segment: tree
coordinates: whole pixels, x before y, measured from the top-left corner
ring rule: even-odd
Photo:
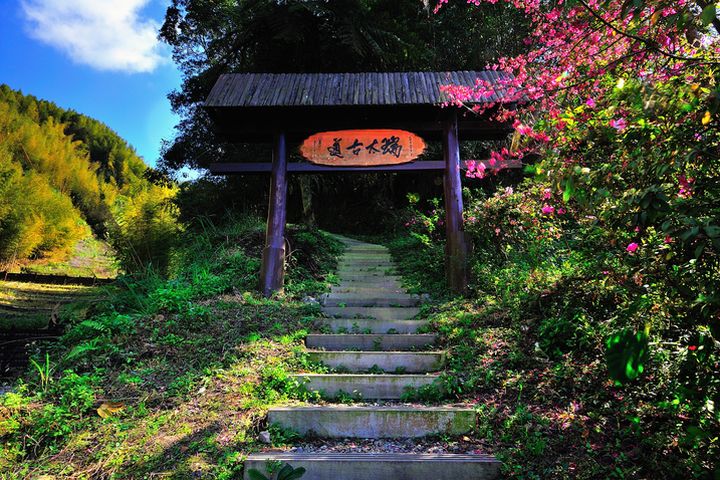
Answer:
[[[168,204],[176,190],[173,184],[163,183],[161,178],[148,168],[127,143],[101,122],[11,89],[5,85],[0,85],[0,181],[0,262],[24,260],[30,257],[61,256],[67,253],[77,240],[91,234],[88,225],[99,238],[109,236],[128,268],[141,268],[140,263],[158,259],[157,266],[162,267],[167,263],[163,259],[171,243],[168,239],[178,228],[176,211]]]
[[[338,0],[329,2],[321,0],[291,0],[280,2],[269,0],[174,0],[167,12],[160,36],[173,50],[173,57],[184,77],[181,89],[170,94],[173,110],[182,116],[176,139],[166,144],[161,165],[170,170],[184,167],[203,167],[212,162],[247,157],[257,152],[250,147],[225,145],[214,135],[208,118],[199,107],[220,74],[231,72],[337,72],[450,69],[479,69],[502,53],[513,53],[523,48],[522,40],[525,27],[523,17],[505,6],[490,6],[480,9],[470,9],[464,5],[454,6],[435,16],[418,0]],[[470,30],[473,34],[468,42],[456,42],[455,32],[458,28]],[[508,23],[508,12],[514,21]]]
[[[624,329],[608,337],[607,365],[609,374],[617,383],[628,384],[642,373],[650,350],[662,350],[662,368],[673,368],[673,384],[660,394],[657,407],[670,413],[691,412],[685,420],[686,434],[681,443],[698,452],[697,477],[719,476],[717,438],[720,422],[714,406],[720,404],[720,373],[718,369],[720,330],[720,132],[718,128],[720,56],[719,24],[715,4],[658,0],[620,1],[575,0],[550,3],[516,0],[508,2],[525,13],[533,25],[529,52],[502,58],[492,67],[507,75],[498,87],[484,84],[471,91],[451,86],[446,88],[456,103],[493,115],[496,119],[513,121],[516,129],[516,149],[493,153],[493,160],[534,151],[542,154],[542,161],[529,167],[538,183],[550,184],[542,213],[549,217],[571,205],[577,222],[589,222],[611,242],[608,247],[631,274],[618,282],[635,283],[642,289],[638,297],[619,303],[606,315],[624,320]],[[514,110],[491,104],[473,108],[470,101],[485,97],[493,88],[500,88],[517,104]],[[469,175],[482,178],[486,171],[476,168]],[[551,205],[556,195],[567,205]]]

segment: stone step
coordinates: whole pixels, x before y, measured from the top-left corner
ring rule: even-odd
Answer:
[[[416,307],[352,307],[354,306],[338,307],[328,306],[321,309],[328,316],[339,318],[371,318],[381,320],[404,320],[413,318],[419,313],[420,309]]]
[[[417,306],[420,302],[419,297],[406,294],[395,294],[389,293],[382,295],[374,296],[352,293],[341,294],[337,293],[331,293],[323,298],[321,302],[324,306],[331,307],[410,307]]]
[[[393,260],[392,256],[388,253],[347,253],[340,257],[340,261],[383,261],[383,262],[387,261],[392,262]]]
[[[396,269],[396,265],[391,262],[364,262],[360,263],[352,262],[345,263],[341,261],[338,265],[337,273],[340,275],[343,272],[347,272],[352,273],[355,271],[375,270],[382,271],[392,270]]]
[[[386,374],[294,374],[290,376],[299,381],[308,391],[317,391],[327,398],[333,398],[342,392],[351,396],[366,399],[399,399],[408,387],[417,388],[432,384],[440,375],[428,374],[404,374],[400,375]]]
[[[332,318],[334,319],[322,319],[323,324],[329,326],[331,331],[339,333],[344,332],[356,333],[403,334],[409,334],[417,332],[419,328],[423,327],[428,324],[428,320],[388,320],[366,319]]]
[[[268,466],[287,463],[296,468],[302,467],[307,469],[301,480],[459,480],[494,480],[500,478],[500,462],[491,456],[479,454],[432,454],[398,453],[263,453],[251,454],[245,459],[244,480],[250,480],[249,469],[256,469],[266,474]]]
[[[470,408],[399,406],[367,406],[329,405],[327,406],[311,406],[271,408],[268,413],[268,424],[276,424],[304,435],[325,438],[415,438],[433,435],[461,435],[469,432],[476,426],[476,412]]]
[[[365,277],[366,280],[370,279],[377,280],[380,278],[388,278],[394,280],[400,281],[401,277],[398,274],[397,270],[393,267],[371,266],[366,267],[343,267],[338,269],[335,274],[338,278],[343,279],[347,278],[354,279],[358,279],[358,277]]]
[[[401,282],[396,280],[382,280],[382,277],[374,277],[374,279],[363,280],[341,279],[335,287],[342,289],[352,288],[363,289],[380,289],[386,291],[395,291],[399,289],[403,289]]]
[[[363,272],[361,273],[346,273],[342,275],[338,274],[336,275],[341,281],[350,282],[371,282],[374,284],[378,284],[382,282],[396,282],[397,284],[401,284],[402,280],[401,276],[395,275],[387,275],[382,272]]]
[[[360,246],[356,247],[352,247],[345,250],[342,257],[351,256],[386,256],[390,257],[390,251],[386,248],[382,247],[376,248],[361,247]]]
[[[361,300],[384,299],[395,300],[413,299],[418,300],[420,296],[401,292],[393,292],[386,289],[375,289],[375,295],[370,295],[364,292],[361,293],[357,292],[333,292],[322,295],[326,298],[336,300]]]
[[[335,272],[338,277],[342,277],[346,275],[368,274],[372,274],[375,276],[380,276],[374,274],[380,274],[383,276],[397,275],[397,268],[393,265],[383,265],[375,264],[357,265],[354,264],[350,265],[339,265],[337,271]]]
[[[349,284],[339,285],[333,285],[331,288],[331,294],[337,294],[344,293],[361,294],[371,296],[381,296],[385,294],[407,294],[404,288],[398,286],[397,288],[383,287],[377,287],[374,282],[370,282],[365,286],[350,286]]]
[[[428,346],[434,344],[437,340],[437,335],[433,334],[310,334],[305,338],[305,343],[308,348],[315,349],[322,349],[338,351],[347,350],[382,351],[405,351]]]
[[[424,373],[440,371],[443,367],[445,362],[445,352],[441,351],[429,352],[385,351],[341,351],[311,350],[307,352],[311,361],[320,362],[331,368],[346,369],[350,372],[366,372],[374,368],[378,368],[385,372],[392,373]]]
[[[342,270],[343,268],[354,267],[371,267],[390,268],[394,268],[395,264],[392,260],[372,259],[366,259],[352,258],[354,259],[342,258],[338,264],[338,269]]]

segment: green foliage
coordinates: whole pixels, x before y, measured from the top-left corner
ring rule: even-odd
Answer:
[[[277,475],[269,477],[266,476],[256,469],[250,469],[248,472],[251,480],[296,480],[302,477],[306,472],[305,467],[293,468],[290,464],[285,464],[277,473]]]
[[[180,233],[184,241],[176,247],[168,267],[168,278],[149,268],[141,274],[128,275],[104,290],[104,294],[92,307],[66,321],[66,331],[56,344],[45,344],[49,350],[33,358],[35,366],[17,382],[14,393],[0,397],[0,471],[12,478],[28,476],[30,470],[50,475],[77,476],[89,469],[120,478],[139,478],[161,470],[184,476],[199,472],[217,478],[237,478],[242,469],[242,456],[257,448],[254,439],[268,406],[293,399],[316,400],[318,395],[307,391],[289,375],[293,372],[319,369],[301,353],[300,344],[319,309],[296,300],[328,288],[322,280],[335,265],[342,246],[325,233],[299,226],[287,228],[297,272],[288,272],[287,284],[295,287],[292,294],[266,299],[257,293],[257,270],[263,245],[262,225],[257,219],[242,217],[220,225],[205,221],[197,230]],[[292,442],[297,434],[275,431],[273,426],[273,442]],[[202,470],[192,470],[201,457],[206,463]],[[93,455],[87,455],[88,441],[94,445]]]
[[[470,8],[466,5],[448,4],[438,14],[432,14],[430,4],[412,0],[337,0],[332,2],[313,0],[230,2],[211,2],[195,0],[174,0],[168,9],[159,37],[173,49],[173,58],[188,80],[171,97],[173,108],[183,116],[178,136],[164,152],[161,164],[170,169],[205,166],[210,162],[269,155],[255,146],[226,145],[221,149],[216,148],[223,141],[215,135],[205,111],[197,107],[206,97],[220,74],[232,72],[324,72],[462,70],[482,69],[496,57],[525,49],[523,38],[529,24],[514,8],[500,4]],[[379,175],[367,180],[375,192],[378,185],[387,185]],[[322,182],[326,189],[331,183],[342,189],[343,179],[334,181],[326,177]],[[207,155],[208,151],[222,151],[223,159]],[[382,192],[378,199],[386,203],[390,192]],[[462,42],[457,41],[457,31],[467,32]],[[245,184],[236,191],[245,192],[254,185]],[[358,178],[348,182],[356,190]]]
[[[0,223],[0,264],[40,257],[64,258],[78,241],[90,235],[90,230],[100,238],[108,235],[126,271],[135,271],[150,264],[161,270],[167,267],[169,253],[180,229],[177,210],[170,202],[177,190],[168,182],[155,181],[152,173],[130,146],[102,123],[0,85]]]
[[[131,195],[118,197],[112,208],[113,221],[108,223],[109,239],[116,251],[120,262],[127,271],[135,272],[148,267],[162,273],[166,273],[169,265],[172,252],[182,228],[178,221],[179,213],[177,207],[170,202],[175,193],[175,188],[149,184],[143,189],[135,192]]]
[[[448,350],[447,373],[437,387],[407,394],[406,398],[435,402],[455,399],[487,403],[476,433],[486,439],[504,463],[504,472],[514,478],[605,478],[676,477],[711,478],[717,467],[718,404],[720,392],[716,325],[718,266],[713,239],[715,184],[709,180],[688,198],[678,197],[672,175],[653,188],[654,164],[635,157],[629,164],[641,170],[614,171],[601,157],[617,150],[602,152],[586,152],[595,159],[589,174],[577,171],[573,181],[554,185],[543,173],[548,165],[536,167],[531,178],[488,194],[479,190],[466,192],[465,228],[473,240],[471,297],[452,299],[434,294],[441,302],[423,309]],[[443,278],[410,257],[428,255],[427,265],[443,265],[442,232],[432,226],[433,210],[419,210],[416,198],[407,214],[417,222],[390,245],[407,278],[416,279],[418,291],[433,291]],[[643,453],[618,454],[618,446],[633,444]],[[616,457],[613,467],[602,464],[603,454]],[[686,225],[671,235],[666,223]],[[641,245],[634,253],[626,248],[634,241]],[[647,187],[632,190],[629,179]],[[694,173],[697,189],[701,173]]]
[[[445,211],[441,209],[439,199],[433,199],[428,202],[424,210],[419,195],[412,193],[408,195],[409,206],[400,221],[403,222],[403,230],[409,234],[396,236],[388,242],[388,246],[403,278],[403,282],[411,293],[429,293],[435,296],[441,296],[446,294],[444,271],[443,243],[444,233],[442,226],[442,219]]]
[[[268,428],[273,447],[279,447],[291,445],[301,439],[302,435],[295,431],[278,424],[271,424]]]
[[[52,380],[52,367],[48,353],[46,353],[45,360],[43,364],[38,363],[35,359],[31,359],[31,364],[35,369],[35,370],[38,375],[40,383],[40,388],[43,392],[47,392],[49,385]]]
[[[636,332],[626,330],[622,332],[612,336],[606,341],[607,349],[606,356],[609,375],[614,380],[620,385],[624,384],[637,378],[644,371],[646,363],[648,359],[648,349],[649,337],[646,331]]]

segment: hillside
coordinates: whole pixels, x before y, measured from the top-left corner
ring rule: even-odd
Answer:
[[[175,216],[167,201],[174,195],[174,186],[152,182],[152,171],[129,144],[103,123],[74,111],[61,108],[55,104],[14,90],[6,85],[0,85],[0,227],[0,270],[28,259],[62,259],[68,257],[78,242],[91,236],[109,240],[128,265],[141,256],[154,237],[150,232],[167,227],[171,231],[175,226]]]

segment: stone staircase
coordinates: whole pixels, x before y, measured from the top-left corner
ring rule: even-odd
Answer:
[[[476,411],[465,406],[422,406],[396,403],[407,389],[433,384],[445,364],[445,351],[431,350],[437,335],[417,333],[427,322],[412,319],[419,313],[420,297],[405,293],[387,248],[338,236],[348,246],[337,271],[341,283],[323,298],[324,330],[333,333],[314,333],[307,336],[306,345],[311,359],[322,363],[338,373],[294,375],[310,391],[317,391],[329,401],[345,395],[373,404],[291,406],[270,409],[267,423],[280,425],[310,437],[326,439],[417,439],[431,435],[457,436],[467,433],[476,425]],[[280,462],[307,469],[302,480],[350,480],[493,479],[499,476],[499,462],[490,456],[478,454],[363,452],[340,452],[336,453],[295,451],[252,454],[246,459],[245,472],[254,467],[264,473],[269,464]]]

